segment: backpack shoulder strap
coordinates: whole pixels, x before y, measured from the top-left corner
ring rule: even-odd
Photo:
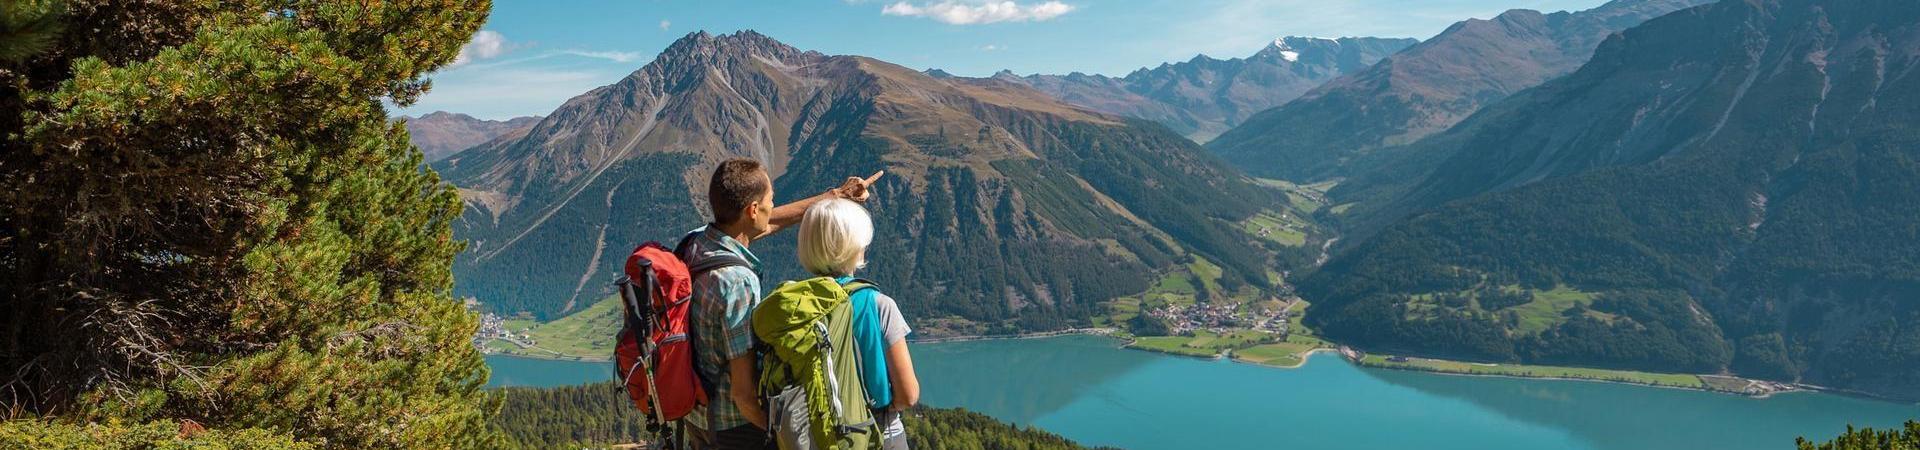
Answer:
[[[728,254],[723,256],[711,256],[700,259],[700,263],[689,266],[689,270],[690,276],[698,276],[701,274],[722,268],[729,267],[748,267],[751,265],[745,260],[735,255]]]
[[[843,288],[851,295],[860,293],[863,291],[869,291],[878,292],[878,285],[868,280],[857,278],[846,277],[839,280]]]
[[[704,227],[684,235],[682,239],[680,239],[672,250],[674,255],[684,260],[688,259],[688,252],[694,239],[704,232]]]
[[[697,277],[706,272],[726,267],[749,267],[750,265],[743,257],[730,253],[720,255],[697,258],[688,253],[692,250],[694,240],[698,238],[706,229],[702,228],[687,234],[678,242],[673,251],[674,255],[684,261],[700,260],[697,264],[690,264],[688,268],[690,276]]]

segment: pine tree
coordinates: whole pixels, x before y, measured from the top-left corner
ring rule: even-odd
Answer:
[[[1803,450],[1913,450],[1920,449],[1920,421],[1907,421],[1903,427],[1877,431],[1873,428],[1857,429],[1849,425],[1845,433],[1827,442],[1816,444],[1803,437],[1796,439],[1796,448]]]
[[[100,435],[102,425],[194,422],[211,430],[205,436],[288,436],[320,448],[493,448],[502,442],[488,422],[500,400],[480,390],[486,378],[484,362],[469,342],[477,321],[450,297],[452,258],[461,248],[448,227],[462,207],[454,191],[425,169],[403,128],[389,122],[385,102],[408,106],[429,87],[422,75],[450,62],[491,10],[487,0],[408,0],[379,2],[18,0],[0,10],[0,155],[0,312],[0,418],[0,447],[31,442],[51,425],[73,436]]]

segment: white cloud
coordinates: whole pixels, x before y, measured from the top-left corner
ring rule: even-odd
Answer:
[[[997,44],[986,44],[977,48],[981,51],[991,52],[996,51],[1005,50],[1005,47]]]
[[[659,23],[658,26],[661,31],[667,31],[671,26],[671,21],[662,19]]]
[[[883,8],[882,13],[886,15],[927,18],[953,25],[967,25],[1006,22],[1046,21],[1074,11],[1077,7],[1055,0],[1023,5],[1011,0],[981,2],[977,1],[943,0],[932,4],[917,5],[904,1],[895,2]]]
[[[482,30],[475,33],[469,41],[461,47],[457,57],[446,67],[450,69],[459,67],[472,62],[493,58],[499,56],[507,50],[507,39],[500,33],[488,30]]]
[[[592,58],[603,59],[615,62],[624,63],[635,61],[645,56],[639,52],[606,51],[578,50],[563,50],[562,54]]]

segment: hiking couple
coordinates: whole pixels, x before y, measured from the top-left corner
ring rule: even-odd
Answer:
[[[676,251],[689,267],[700,267],[716,257],[737,263],[692,274],[689,320],[695,370],[705,384],[706,404],[681,420],[693,449],[768,449],[801,447],[828,448],[843,433],[861,433],[860,446],[907,449],[900,413],[918,401],[918,384],[904,338],[910,331],[895,301],[867,282],[852,277],[866,264],[866,250],[875,235],[872,220],[862,205],[881,172],[864,179],[850,176],[843,185],[810,198],[775,207],[771,178],[761,163],[748,158],[720,162],[711,176],[707,192],[714,222],[690,233]],[[763,264],[749,249],[751,244],[796,224],[799,228],[797,252],[801,266],[818,278],[785,284],[764,299],[759,273]],[[790,387],[788,394],[762,398],[763,386],[822,383],[832,390],[847,386],[864,387],[829,400],[808,402],[804,390]],[[815,426],[809,431],[773,433],[777,427],[820,425],[825,414],[832,428]],[[844,312],[828,321],[826,310],[845,302]],[[807,360],[814,352],[835,354],[822,363]]]

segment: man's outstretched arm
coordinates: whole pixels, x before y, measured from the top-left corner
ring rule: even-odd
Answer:
[[[798,224],[807,209],[817,202],[835,198],[842,198],[864,203],[870,196],[870,187],[885,173],[881,170],[866,178],[848,177],[841,186],[811,197],[775,207],[770,220],[771,226],[768,232],[757,238],[774,234],[790,226]]]

